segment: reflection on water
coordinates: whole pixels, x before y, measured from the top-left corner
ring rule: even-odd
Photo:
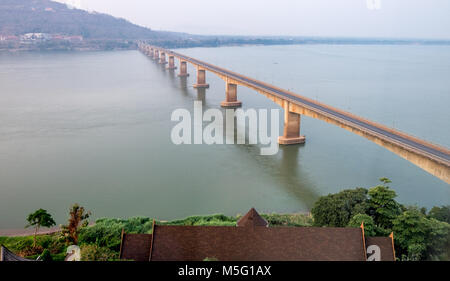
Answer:
[[[450,188],[444,183],[381,147],[342,129],[307,117],[302,118],[302,134],[306,135],[306,145],[283,146],[275,156],[260,156],[260,145],[175,145],[170,142],[170,132],[175,123],[170,120],[172,110],[185,108],[192,112],[195,99],[203,102],[203,109],[219,108],[225,94],[225,83],[213,74],[206,75],[210,89],[193,89],[196,78],[195,68],[189,66],[190,77],[179,78],[176,70],[170,71],[136,51],[120,52],[60,53],[0,55],[0,178],[0,228],[22,227],[27,214],[38,208],[48,209],[60,224],[65,220],[67,207],[74,202],[82,204],[97,217],[153,216],[162,219],[173,219],[198,214],[222,213],[233,215],[246,212],[252,206],[263,212],[296,212],[309,210],[320,195],[358,186],[374,186],[380,177],[390,177],[402,203],[430,206],[450,203]],[[405,59],[392,61],[384,58],[386,50],[381,47],[379,55],[373,46],[344,46],[336,49],[318,51],[322,56],[330,56],[327,61],[310,50],[311,46],[190,49],[179,51],[223,66],[286,88],[300,88],[326,102],[338,106],[337,101],[345,103],[342,109],[363,110],[375,121],[391,120],[417,135],[428,133],[431,140],[448,140],[448,132],[437,133],[433,130],[414,125],[404,120],[411,116],[414,106],[420,106],[426,122],[431,118],[449,120],[448,112],[441,110],[443,104],[448,104],[449,82],[439,82],[449,75],[449,60],[437,59],[433,56],[447,57],[449,49],[411,50],[409,45],[401,52],[416,58],[425,52],[429,60],[421,60],[422,70],[403,68],[401,64],[415,63]],[[243,103],[243,109],[278,108],[273,102],[249,89],[238,87],[238,97]],[[436,104],[432,111],[428,111],[405,83],[431,84],[426,103]],[[357,87],[367,88],[377,81],[383,83],[381,88],[392,96],[389,105],[385,105],[386,97],[376,98],[374,90],[369,91],[367,98]],[[411,95],[408,109],[402,107],[396,92]],[[383,68],[390,74],[402,69],[402,75],[383,79]],[[354,74],[349,69],[359,68],[362,59],[367,73]],[[269,68],[263,66],[268,61],[278,61]],[[286,73],[285,79],[272,73]],[[300,57],[302,64],[291,63]],[[280,130],[282,126],[282,110],[280,110]],[[424,71],[433,75],[423,76]],[[301,67],[309,67],[308,73]]]

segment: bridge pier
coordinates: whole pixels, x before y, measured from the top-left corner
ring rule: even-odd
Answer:
[[[209,84],[206,83],[206,71],[203,69],[199,69],[201,68],[197,67],[197,83],[192,86],[195,88],[209,88]]]
[[[147,54],[150,58],[153,58],[154,56],[154,52],[153,48],[149,48]]]
[[[221,107],[230,108],[240,107],[242,104],[242,102],[238,101],[237,98],[237,84],[232,83],[228,83],[228,81],[226,81],[226,100],[221,102]]]
[[[301,115],[297,113],[291,112],[289,109],[289,102],[285,101],[284,104],[284,125],[283,136],[278,137],[278,143],[282,145],[301,144],[305,143],[305,136],[300,136],[300,131]]]
[[[168,63],[166,61],[166,55],[163,51],[162,53],[161,51],[159,64],[164,64]]]
[[[174,57],[173,55],[169,55],[169,61],[167,69],[172,70],[174,70],[178,68],[175,65],[174,61]]]
[[[187,73],[187,62],[182,60],[180,60],[180,70],[178,76],[181,77],[188,77],[189,75],[189,73]]]
[[[156,60],[159,60],[159,51],[156,49],[155,49],[153,58]]]

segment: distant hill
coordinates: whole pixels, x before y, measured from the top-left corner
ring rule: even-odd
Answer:
[[[82,36],[86,39],[124,39],[128,40],[139,39],[174,39],[179,37],[177,33],[153,31],[150,29],[133,24],[128,21],[105,14],[97,13],[92,13],[82,10],[69,8],[64,4],[59,3],[47,0],[0,0],[0,35],[15,35],[17,36],[28,33],[42,33],[72,35]]]
[[[127,20],[100,13],[92,13],[82,10],[71,8],[64,4],[47,0],[0,0],[0,52],[4,51],[13,52],[17,51],[74,50],[104,50],[133,49],[137,48],[137,41],[142,40],[157,45],[169,48],[206,47],[215,47],[219,46],[253,44],[259,45],[302,44],[450,44],[450,40],[416,40],[364,38],[337,38],[286,36],[256,36],[196,35],[184,33],[163,31],[155,31],[132,23]]]

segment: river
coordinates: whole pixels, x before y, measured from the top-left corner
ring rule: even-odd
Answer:
[[[302,118],[301,131],[306,137],[305,145],[281,147],[277,155],[262,156],[258,145],[174,145],[169,136],[176,122],[171,121],[171,113],[179,107],[193,111],[193,101],[204,101],[204,109],[219,108],[225,92],[224,81],[209,72],[206,77],[211,87],[205,91],[192,88],[196,76],[194,67],[188,65],[190,77],[182,80],[136,50],[135,51],[77,52],[0,54],[0,229],[24,227],[28,214],[39,208],[47,209],[59,224],[66,222],[69,205],[76,202],[91,210],[94,218],[144,216],[166,219],[181,218],[192,215],[219,213],[230,215],[242,214],[252,207],[262,212],[308,212],[319,196],[349,188],[375,186],[381,177],[389,177],[401,203],[429,207],[450,203],[450,186],[407,161],[370,141],[333,125],[307,117]],[[181,49],[177,52],[256,78],[444,146],[450,147],[450,79],[450,46],[384,45],[293,45],[289,46],[254,46]],[[238,97],[244,108],[280,108],[265,97],[249,89],[238,87]],[[280,110],[280,124],[283,116]]]

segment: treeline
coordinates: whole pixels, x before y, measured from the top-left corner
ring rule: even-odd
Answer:
[[[72,42],[63,40],[55,41],[46,41],[34,42],[31,44],[22,44],[19,42],[0,42],[0,51],[82,51],[87,50],[91,51],[112,50],[127,50],[136,49],[137,45],[135,41],[121,40],[120,39],[114,40],[93,39],[89,40],[85,40],[77,42]]]
[[[366,236],[386,236],[393,232],[397,259],[402,260],[450,260],[450,206],[434,207],[428,212],[425,208],[420,208],[416,206],[404,206],[396,201],[396,192],[387,185],[391,181],[386,178],[381,178],[382,184],[369,189],[361,188],[344,190],[338,193],[320,197],[311,210],[315,226],[344,227],[359,227],[363,222]]]

